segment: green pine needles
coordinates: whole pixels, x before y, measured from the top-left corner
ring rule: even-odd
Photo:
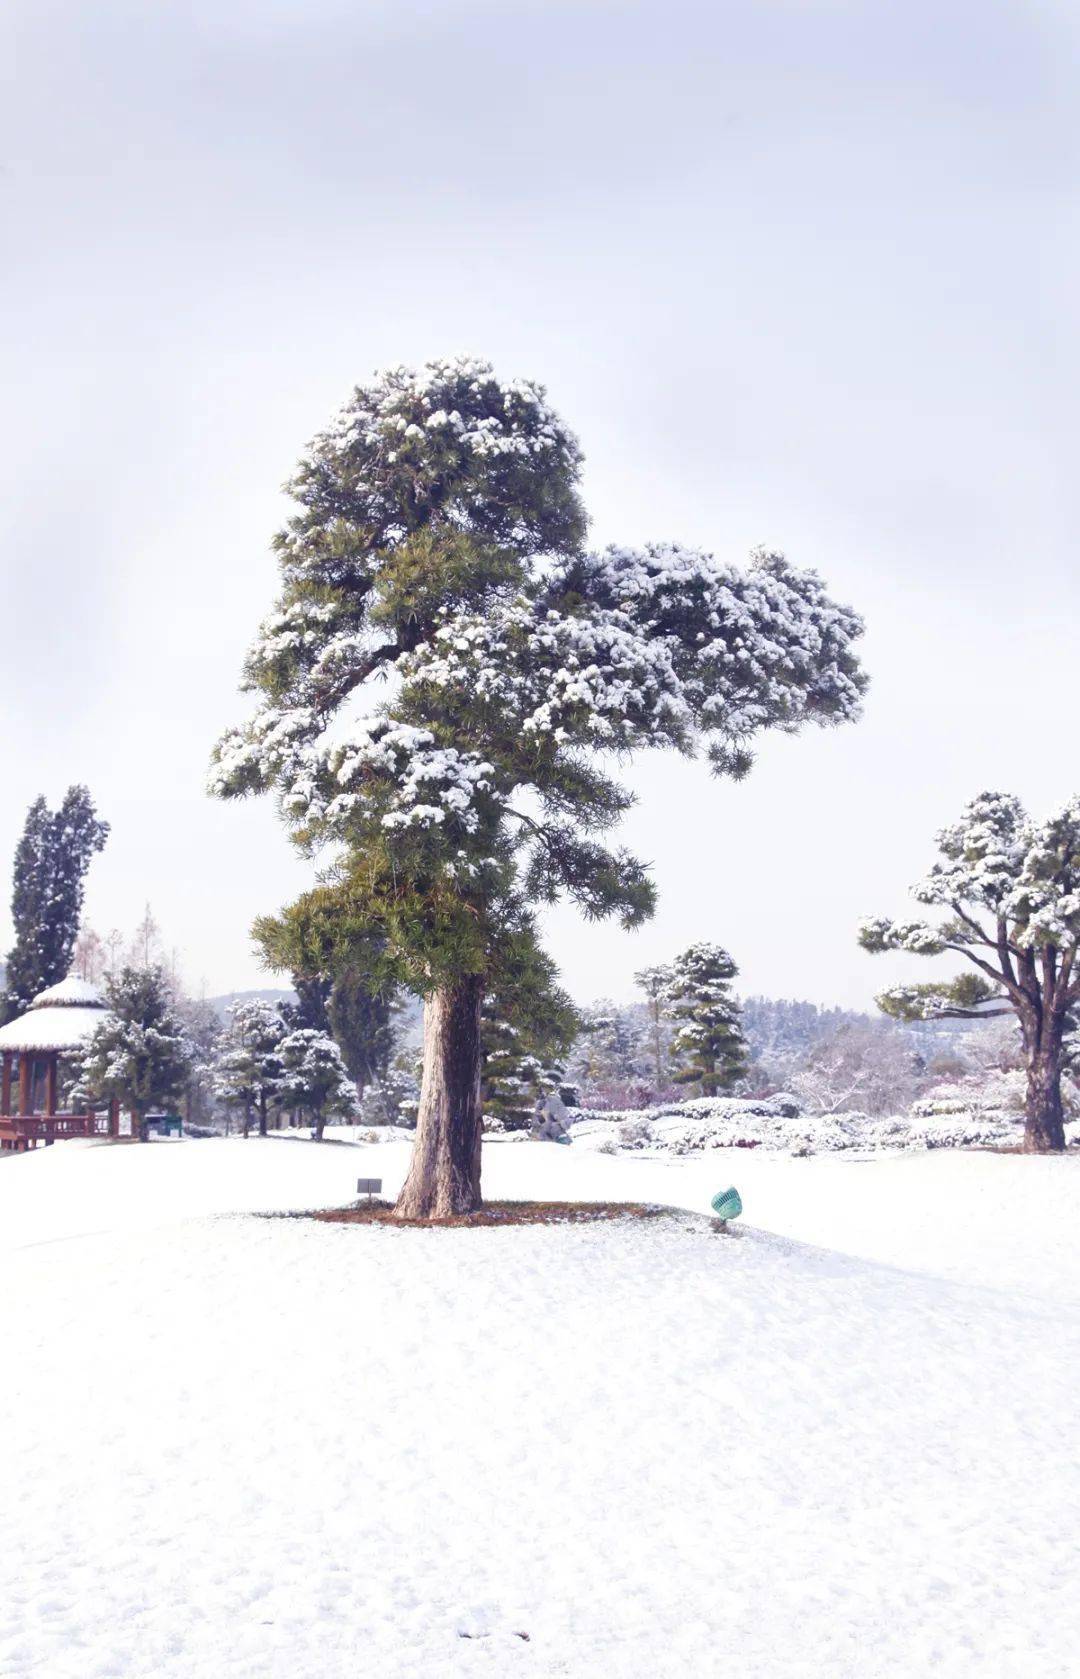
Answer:
[[[246,665],[246,686],[258,696],[254,714],[218,746],[211,789],[224,798],[271,791],[298,845],[325,858],[321,882],[280,915],[263,919],[255,930],[271,965],[311,974],[349,968],[377,990],[399,983],[428,998],[470,982],[469,1015],[536,941],[535,908],[567,896],[588,919],[613,917],[632,928],[653,912],[656,891],[645,864],[611,839],[631,800],[612,768],[644,747],[704,754],[717,774],[744,775],[757,733],[853,720],[866,684],[853,650],[863,627],[856,614],[830,600],[819,577],[762,552],[745,571],[675,545],[589,551],[578,483],[582,452],[535,383],[499,380],[488,363],[467,359],[387,372],[355,392],[332,427],[314,442],[289,486],[297,511],[275,541],[283,581],[278,607],[262,629]],[[454,1100],[480,1107],[470,1070]]]
[[[141,1118],[160,1108],[167,1108],[181,1098],[193,1070],[194,1056],[188,1034],[175,1006],[165,976],[159,967],[140,968],[126,967],[107,985],[106,998],[110,1010],[88,1041],[82,1065],[80,1091],[91,1100],[117,1099]]]

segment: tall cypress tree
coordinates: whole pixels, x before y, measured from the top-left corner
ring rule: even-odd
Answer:
[[[327,1011],[330,1030],[339,1048],[350,1075],[361,1093],[368,1084],[378,1081],[385,1075],[394,1046],[395,1032],[390,1018],[396,995],[395,988],[372,991],[356,973],[347,970],[336,978],[330,993]]]
[[[15,857],[12,910],[16,939],[7,959],[6,986],[0,1005],[3,1020],[10,1020],[25,1010],[39,992],[65,978],[70,969],[82,911],[86,876],[92,856],[104,847],[110,825],[99,819],[87,787],[71,786],[58,810],[52,812],[41,796],[30,807]]]
[[[328,1007],[333,981],[329,975],[320,974],[309,976],[295,972],[291,976],[297,1000],[295,1004],[286,1004],[282,1012],[287,1024],[291,1030],[303,1029],[326,1033],[330,1031]]]

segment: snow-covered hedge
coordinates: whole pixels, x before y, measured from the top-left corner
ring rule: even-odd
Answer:
[[[796,1099],[786,1094],[763,1099],[703,1098],[675,1102],[652,1109],[605,1112],[579,1110],[570,1116],[568,1131],[571,1141],[590,1150],[649,1150],[683,1155],[709,1149],[733,1147],[762,1147],[800,1156],[846,1150],[919,1149],[988,1145],[1013,1147],[1022,1141],[1022,1116],[1013,1111],[980,1109],[951,1102],[917,1104],[910,1116],[871,1118],[861,1113],[805,1114]],[[1066,1127],[1067,1142],[1080,1145],[1080,1123]]]

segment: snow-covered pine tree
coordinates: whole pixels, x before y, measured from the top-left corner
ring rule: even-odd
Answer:
[[[610,775],[613,759],[647,747],[705,753],[716,774],[745,775],[751,738],[764,729],[838,723],[856,717],[864,682],[852,647],[862,628],[857,616],[829,599],[818,576],[761,552],[746,572],[674,545],[588,553],[578,485],[581,451],[536,384],[499,381],[487,363],[465,359],[391,370],[355,392],[330,430],[316,439],[289,487],[299,509],[276,540],[283,585],[278,609],[265,624],[246,664],[246,685],[261,696],[254,718],[219,743],[211,790],[226,797],[274,790],[301,847],[340,846],[331,876],[257,933],[271,965],[308,972],[339,971],[376,948],[376,974],[426,997],[425,1070],[413,1162],[397,1206],[402,1217],[466,1213],[480,1205],[481,1001],[497,982],[513,940],[536,939],[532,907],[566,894],[590,917],[617,916],[628,928],[652,913],[655,892],[644,863],[603,839],[633,799]]]
[[[219,1042],[214,1064],[214,1089],[219,1101],[242,1112],[242,1134],[247,1137],[253,1115],[257,1117],[259,1134],[267,1135],[269,1108],[279,1099],[283,1078],[281,1046],[290,1032],[280,1010],[262,999],[250,998],[235,1003],[229,1010],[229,1025]]]
[[[133,1109],[140,1120],[157,1109],[174,1105],[181,1098],[193,1064],[193,1054],[184,1026],[171,998],[169,984],[160,968],[137,969],[126,966],[107,986],[106,996],[110,1012],[88,1040],[79,1087],[93,1100],[117,1098],[123,1107]]]
[[[44,798],[38,798],[30,807],[15,856],[12,907],[15,941],[7,959],[5,989],[0,1005],[0,1020],[10,1020],[25,1010],[39,992],[67,977],[70,970],[81,916],[87,870],[93,855],[104,847],[110,826],[98,818],[87,787],[71,786],[58,810],[51,812]]]
[[[1020,1023],[1026,1072],[1025,1148],[1032,1153],[1064,1149],[1061,1083],[1065,1040],[1073,1010],[1080,1001],[1080,796],[1042,820],[1031,819],[1015,796],[984,791],[966,806],[959,821],[936,836],[941,857],[912,894],[919,903],[946,911],[942,921],[867,919],[860,924],[859,943],[871,953],[898,950],[929,957],[954,952],[976,968],[950,981],[893,985],[876,1000],[883,1011],[897,1019],[980,1018],[1013,1012]]]
[[[747,1072],[749,1056],[741,1025],[739,1007],[730,986],[739,971],[728,952],[718,945],[700,942],[689,947],[671,964],[668,998],[670,1012],[676,1025],[671,1046],[674,1083],[695,1085],[703,1096],[712,1096],[735,1085]]]
[[[310,1114],[316,1141],[322,1141],[326,1121],[332,1117],[351,1117],[357,1109],[357,1094],[337,1045],[329,1035],[308,1029],[297,1029],[281,1040],[278,1051],[281,1068],[279,1095],[283,1105],[304,1110]]]

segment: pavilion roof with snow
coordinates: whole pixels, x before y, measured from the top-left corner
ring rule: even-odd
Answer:
[[[0,1028],[0,1053],[33,1054],[72,1053],[81,1049],[108,1012],[102,993],[91,983],[73,976],[69,977],[39,993],[25,1013]]]
[[[98,987],[72,976],[36,995],[28,1011],[0,1028],[0,1149],[21,1149],[64,1136],[90,1136],[103,1134],[97,1115],[87,1107],[68,1114],[57,1113],[61,1059],[80,1055],[96,1027],[111,1016]],[[119,1106],[115,1098],[110,1101],[105,1134],[119,1136]]]

